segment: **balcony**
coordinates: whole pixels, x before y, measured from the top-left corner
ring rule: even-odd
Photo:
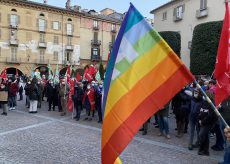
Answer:
[[[111,32],[113,33],[117,33],[116,29],[112,29]]]
[[[39,42],[38,45],[39,48],[46,48],[47,47],[46,42]]]
[[[10,39],[9,44],[12,46],[18,46],[19,42],[17,39]]]
[[[10,28],[13,29],[18,29],[18,25],[14,24],[10,24]]]
[[[74,50],[74,46],[72,45],[66,45],[65,49],[68,51],[73,51]]]
[[[206,9],[200,9],[196,11],[196,18],[199,18],[197,19],[202,18],[208,16],[208,10],[209,12],[208,8],[204,8]]]
[[[183,19],[183,15],[181,14],[182,15],[177,15],[173,17],[174,22],[181,21]]]
[[[100,57],[101,59],[100,55],[91,55],[91,61],[100,61]]]
[[[62,64],[67,65],[74,65],[74,62],[71,60],[64,60],[63,59]]]
[[[49,60],[47,59],[37,59],[36,62],[37,65],[40,65],[49,64]]]
[[[6,63],[11,64],[20,64],[21,62],[21,58],[13,57],[15,58],[6,58]]]
[[[99,26],[93,26],[93,30],[99,31],[97,30],[99,30]]]
[[[101,41],[99,40],[91,40],[91,45],[94,46],[100,46],[101,45]]]

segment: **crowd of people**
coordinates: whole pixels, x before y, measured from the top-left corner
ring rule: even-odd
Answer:
[[[222,122],[218,118],[211,106],[194,83],[192,83],[184,88],[174,96],[175,97],[154,115],[155,119],[154,127],[159,128],[159,136],[164,136],[170,140],[170,136],[168,119],[170,106],[175,117],[177,134],[176,137],[181,138],[187,132],[189,136],[188,149],[191,150],[198,148],[198,155],[209,155],[209,139],[211,135],[216,135],[216,143],[210,148],[216,151],[223,151],[225,146],[225,155],[224,160],[230,162],[230,148],[226,139],[230,140],[230,130],[225,128]],[[29,113],[37,113],[37,109],[41,107],[44,97],[47,97],[48,107],[47,111],[55,111],[56,107],[61,116],[65,116],[67,113],[67,101],[70,91],[70,86],[67,84],[65,79],[60,79],[60,83],[55,83],[54,79],[48,80],[43,75],[41,79],[29,77],[22,81],[22,78],[9,78],[7,81],[0,78],[0,103],[3,110],[2,115],[7,115],[7,110],[15,110],[17,105],[17,94],[19,94],[19,101],[23,99],[23,91],[25,91],[26,100],[26,104]],[[98,124],[103,122],[101,104],[102,97],[103,81],[92,80],[90,83],[86,80],[79,81],[75,79],[74,82],[74,93],[71,98],[73,99],[75,118],[78,122],[81,118],[81,113],[85,108],[86,116],[82,119],[91,121],[94,116],[96,111],[98,112]],[[214,103],[216,80],[208,80],[200,79],[199,83],[208,96],[212,101]],[[217,107],[228,124],[230,124],[230,98]],[[147,135],[148,126],[151,118],[145,123],[140,131],[143,131],[143,135]]]

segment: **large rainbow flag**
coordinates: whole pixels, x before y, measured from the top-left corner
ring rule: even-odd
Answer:
[[[118,161],[119,156],[129,143],[142,125],[149,118],[171,100],[171,98],[187,84],[194,80],[193,76],[169,46],[137,10],[131,3],[130,7],[124,19],[111,54],[105,77],[104,86],[103,104],[102,105],[104,112],[104,118],[102,130],[102,164],[112,164]]]

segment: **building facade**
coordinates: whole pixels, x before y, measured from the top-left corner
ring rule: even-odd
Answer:
[[[224,0],[173,0],[151,11],[152,14],[154,14],[154,26],[157,31],[178,31],[181,35],[181,58],[189,68],[190,65],[190,54],[191,44],[193,33],[194,27],[199,24],[212,21],[216,21],[223,20],[224,16],[225,10]]]
[[[95,13],[86,12],[81,10],[80,7],[70,7],[68,2],[66,8],[61,8],[52,6],[45,4],[22,0],[0,0],[0,71],[2,71],[5,67],[14,69],[15,68],[24,74],[30,74],[34,69],[38,69],[41,71],[47,71],[47,64],[50,64],[53,71],[57,64],[61,67],[65,68],[67,64],[70,64],[77,68],[82,68],[93,61],[98,61],[101,59],[106,61],[113,42],[120,27],[121,21],[113,18],[108,17]]]

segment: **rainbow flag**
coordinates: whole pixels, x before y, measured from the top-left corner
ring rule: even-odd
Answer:
[[[112,164],[116,161],[119,161],[119,156],[129,143],[138,131],[141,126],[153,115],[167,103],[171,100],[173,96],[177,93],[186,85],[194,80],[193,76],[169,46],[137,10],[131,3],[130,7],[124,19],[111,54],[105,77],[104,86],[103,102],[102,107],[104,111],[104,117],[102,131],[102,164]]]

